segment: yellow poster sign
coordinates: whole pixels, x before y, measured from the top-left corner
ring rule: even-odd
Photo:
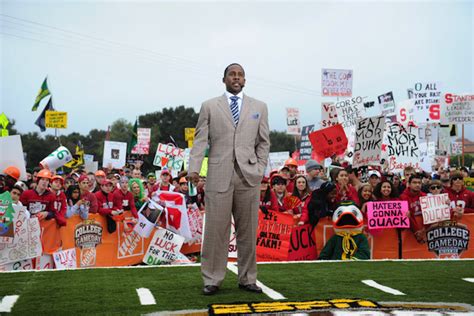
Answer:
[[[67,128],[67,112],[56,111],[52,111],[48,110],[47,112],[46,110],[45,124],[46,128]]]
[[[185,128],[185,140],[188,141],[192,141],[194,140],[195,128]]]

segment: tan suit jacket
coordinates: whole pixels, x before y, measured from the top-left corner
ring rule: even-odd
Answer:
[[[195,133],[194,141],[190,156],[189,172],[200,172],[201,166],[207,145],[209,144],[208,169],[206,184],[206,191],[225,192],[229,187],[234,169],[234,164],[237,163],[245,179],[250,186],[255,186],[260,184],[267,162],[270,145],[268,118],[268,112],[266,104],[244,94],[238,123],[235,127],[227,98],[225,95],[205,101],[202,105]]]

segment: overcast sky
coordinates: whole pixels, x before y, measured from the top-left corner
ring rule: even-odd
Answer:
[[[270,111],[270,128],[276,130],[286,130],[286,107],[300,108],[302,125],[319,123],[321,102],[336,99],[321,97],[321,68],[353,69],[353,95],[373,97],[392,90],[396,102],[407,98],[406,90],[418,82],[436,81],[442,83],[443,90],[455,92],[474,92],[474,42],[473,1],[337,2],[247,2],[77,1],[18,1],[2,0],[0,12],[1,76],[1,111],[14,120],[20,132],[39,131],[34,123],[43,106],[36,112],[30,112],[42,80],[47,75],[56,110],[68,111],[69,125],[62,133],[79,132],[85,134],[93,128],[106,129],[115,119],[124,118],[131,122],[139,115],[181,105],[192,106],[198,112],[201,102],[224,92],[222,81],[223,70],[229,63],[240,62],[246,70],[247,82],[244,92],[267,103]],[[474,137],[472,126],[467,132]]]

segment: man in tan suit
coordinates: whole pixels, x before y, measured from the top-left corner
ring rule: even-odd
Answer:
[[[209,147],[205,202],[206,213],[204,238],[201,256],[201,270],[204,283],[203,294],[208,295],[216,294],[225,277],[230,233],[231,215],[234,217],[238,252],[238,272],[239,288],[252,292],[261,293],[261,288],[256,285],[257,276],[256,253],[256,233],[258,221],[259,187],[267,162],[270,145],[269,135],[268,112],[266,104],[243,94],[242,89],[245,84],[245,72],[240,64],[231,64],[225,69],[223,80],[226,87],[225,94],[207,101],[202,104],[196,129],[193,147],[190,155],[189,180],[196,185],[199,179],[198,175],[207,145]]]

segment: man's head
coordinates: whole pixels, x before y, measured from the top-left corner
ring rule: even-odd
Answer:
[[[96,183],[100,184],[106,179],[106,175],[104,171],[102,170],[97,170],[95,173],[95,177]]]
[[[369,180],[368,181],[372,187],[373,188],[375,188],[377,184],[381,181],[381,175],[379,171],[375,170],[370,170],[368,173]]]
[[[422,175],[417,173],[411,175],[408,181],[409,187],[410,189],[413,193],[417,193],[421,191],[422,183]]]
[[[132,176],[132,178],[141,179],[141,171],[138,169],[133,169],[131,174]]]
[[[226,67],[224,73],[223,82],[226,86],[226,90],[230,93],[236,95],[240,93],[244,87],[246,82],[245,77],[245,72],[242,66],[236,63],[233,63]]]
[[[416,172],[415,168],[411,166],[406,166],[408,167],[405,167],[403,171],[403,176],[404,174],[405,179],[410,179],[410,176],[416,173]]]
[[[62,189],[63,188],[64,180],[61,176],[57,175],[56,175],[51,178],[51,183],[50,185],[52,190],[54,191],[58,191]]]
[[[120,183],[120,189],[125,192],[129,190],[129,178],[125,176],[122,176],[119,183]]]
[[[156,176],[154,172],[150,172],[147,176],[148,184],[152,186],[156,183]]]
[[[289,170],[289,174],[292,178],[296,175],[298,167],[298,164],[296,160],[292,158],[290,158],[286,160],[284,166],[288,168]]]
[[[78,178],[78,182],[81,192],[86,192],[90,191],[90,180],[88,176],[86,175],[82,175]]]
[[[306,171],[309,177],[312,179],[318,176],[321,170],[322,170],[322,166],[314,160],[311,159],[307,161],[305,165]]]
[[[163,185],[168,185],[170,184],[171,176],[170,172],[166,169],[162,170],[160,177],[162,186]]]
[[[111,180],[107,179],[104,179],[101,183],[101,190],[107,194],[111,192],[113,188],[113,184]]]

